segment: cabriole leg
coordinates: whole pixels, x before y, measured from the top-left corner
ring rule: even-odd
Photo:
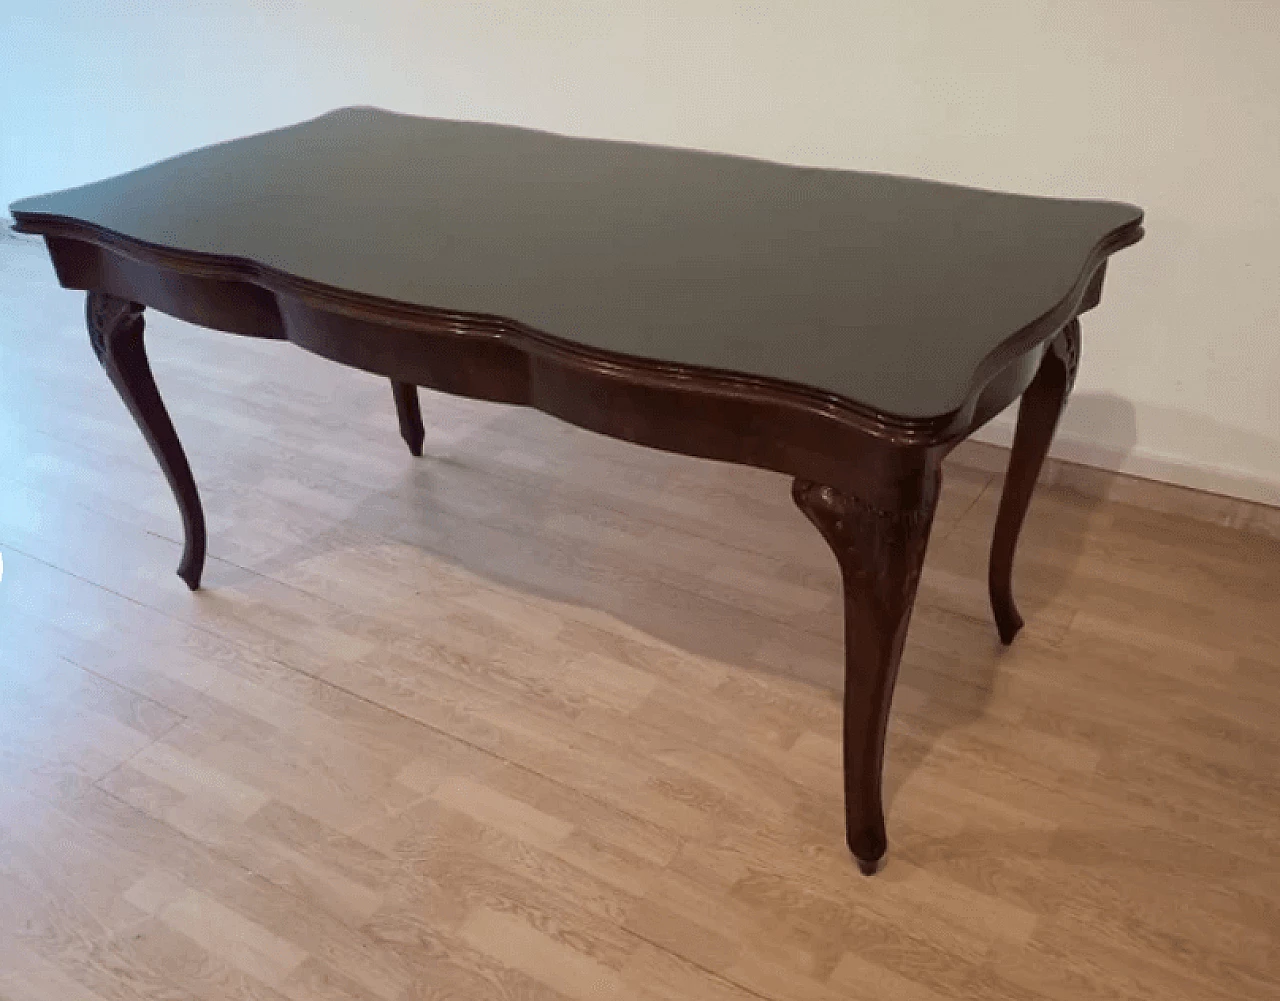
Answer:
[[[1080,352],[1080,328],[1078,320],[1072,319],[1049,345],[1034,379],[1024,392],[1020,403],[1013,446],[998,513],[989,562],[989,594],[1001,641],[1008,646],[1024,624],[1012,594],[1012,568],[1020,531],[1046,455],[1075,379]]]
[[[843,581],[846,667],[844,693],[843,753],[847,844],[867,876],[879,870],[887,845],[882,799],[882,770],[888,719],[894,687],[940,487],[940,467],[931,459],[903,495],[911,499],[899,510],[880,510],[826,486],[797,479],[792,489],[795,502],[826,539],[838,559]]]
[[[193,591],[199,587],[206,551],[206,531],[200,499],[186,457],[156,385],[145,353],[143,306],[104,292],[89,292],[86,301],[86,319],[91,345],[101,365],[137,423],[169,483],[178,505],[184,527],[185,545],[177,573]]]

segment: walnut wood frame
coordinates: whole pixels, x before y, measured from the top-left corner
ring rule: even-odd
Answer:
[[[492,401],[530,406],[590,430],[656,448],[776,470],[794,478],[794,501],[828,541],[839,563],[844,587],[846,646],[844,761],[847,843],[865,874],[878,870],[887,847],[880,785],[885,738],[893,690],[941,481],[941,460],[959,442],[1022,395],[1017,433],[995,532],[990,569],[991,599],[1002,641],[1010,643],[1022,624],[1011,593],[1012,557],[1034,485],[1074,377],[1079,348],[1079,314],[1099,303],[1107,256],[1142,238],[1139,222],[1114,231],[1095,248],[1071,289],[1054,307],[1003,342],[978,366],[964,406],[938,417],[902,419],[802,385],[606,353],[539,332],[508,318],[431,310],[319,285],[250,261],[184,252],[143,243],[66,217],[18,213],[18,230],[44,236],[59,279],[68,288],[87,290],[88,327],[95,352],[137,422],[170,483],[182,515],[187,541],[178,572],[192,590],[198,587],[205,554],[205,524],[194,480],[147,363],[142,341],[144,305],[206,327],[243,335],[287,340],[334,361],[387,377],[392,382],[402,435],[414,455],[421,454],[423,431],[416,386]]]

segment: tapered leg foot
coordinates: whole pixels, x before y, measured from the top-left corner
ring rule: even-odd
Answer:
[[[792,492],[796,503],[829,543],[839,561],[844,591],[846,671],[845,675],[843,739],[846,841],[862,872],[869,876],[880,870],[887,848],[882,798],[883,755],[892,696],[940,487],[940,468],[930,459],[904,491],[904,502],[900,510],[880,510],[826,486],[796,479]]]
[[[156,385],[145,353],[143,306],[103,292],[89,292],[86,301],[86,319],[91,345],[99,361],[135,420],[168,481],[177,502],[183,523],[185,544],[177,573],[191,590],[198,589],[206,556],[206,530],[199,495],[185,455]]]
[[[1050,344],[1033,381],[1024,392],[1020,403],[1013,447],[997,518],[989,565],[989,594],[1000,638],[1006,646],[1011,643],[1024,624],[1012,594],[1012,568],[1018,539],[1035,486],[1062,412],[1074,382],[1078,364],[1080,344],[1080,323],[1073,319]]]
[[[855,855],[855,860],[861,873],[865,876],[874,876],[884,868],[886,859],[883,850],[879,857],[866,859],[859,857]]]
[[[412,455],[421,458],[425,434],[421,416],[417,389],[415,385],[392,380],[392,385],[401,434]]]

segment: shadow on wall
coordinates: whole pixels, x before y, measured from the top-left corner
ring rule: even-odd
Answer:
[[[1072,394],[1058,431],[1062,437],[1074,440],[1107,441],[1109,445],[1097,447],[1097,454],[1104,457],[1110,467],[1121,466],[1136,446],[1138,433],[1136,408],[1132,402],[1116,394],[1104,392],[1091,393],[1079,392]]]
[[[1139,477],[1172,483],[1193,489],[1280,507],[1280,469],[1274,459],[1280,452],[1280,418],[1276,422],[1277,433],[1267,435],[1221,422],[1206,414],[1153,404],[1142,404],[1139,413],[1144,429],[1166,444],[1171,453],[1162,455],[1157,448],[1134,449],[1127,414],[1118,408],[1133,409],[1127,402],[1113,397],[1118,412],[1086,410],[1077,420],[1074,404],[1068,411],[1061,434],[1060,454],[1066,459],[1096,467],[1115,467],[1131,458],[1130,471]],[[1119,447],[1107,448],[1092,443],[1109,440],[1114,433],[1105,420],[1114,420],[1126,433]],[[1197,461],[1190,456],[1212,457]]]

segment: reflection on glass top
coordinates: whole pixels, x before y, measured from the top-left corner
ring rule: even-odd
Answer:
[[[249,260],[314,282],[403,303],[508,318],[560,338],[611,352],[797,382],[906,418],[942,415],[963,405],[980,362],[993,348],[1055,306],[1079,281],[1092,252],[1109,234],[1141,219],[1140,210],[1125,204],[1016,196],[877,174],[786,166],[747,158],[646,145],[571,138],[513,127],[418,118],[367,108],[348,108],[297,125],[197,150],[121,176],[13,204],[13,213],[70,217],[155,245]]]

